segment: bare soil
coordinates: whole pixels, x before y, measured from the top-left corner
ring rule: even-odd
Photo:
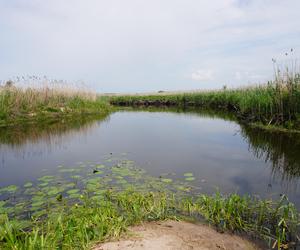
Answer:
[[[186,222],[170,221],[166,221],[164,222],[155,222],[147,223],[137,226],[131,227],[129,230],[131,236],[117,241],[104,243],[96,246],[93,250],[157,250],[161,249],[166,250],[190,250],[194,249],[205,250],[249,250],[260,249],[249,241],[238,236],[225,233],[220,233],[206,225],[199,225]]]

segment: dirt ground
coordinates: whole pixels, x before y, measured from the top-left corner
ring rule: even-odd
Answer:
[[[166,221],[164,222],[153,222],[144,224],[130,228],[130,236],[119,241],[105,243],[96,246],[93,250],[157,250],[161,249],[166,250],[190,250],[194,249],[205,250],[254,250],[254,249],[258,250],[259,248],[247,240],[237,236],[224,233],[220,233],[205,225],[198,225],[186,222],[170,221]]]

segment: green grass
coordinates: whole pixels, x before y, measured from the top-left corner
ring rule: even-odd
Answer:
[[[224,196],[219,193],[212,195],[199,194],[186,178],[190,178],[195,175],[190,172],[185,173],[178,179],[155,177],[147,174],[143,169],[137,168],[133,162],[122,157],[111,161],[104,165],[100,162],[79,162],[72,168],[65,166],[57,166],[57,172],[46,173],[36,180],[27,181],[19,186],[12,185],[0,188],[0,194],[2,201],[0,201],[0,249],[16,249],[21,250],[34,249],[91,249],[96,243],[115,239],[126,233],[127,227],[146,221],[156,221],[168,219],[193,221],[204,220],[214,226],[217,230],[249,235],[264,240],[268,246],[277,246],[277,248],[292,247],[299,241],[299,213],[293,204],[283,195],[279,201],[263,200],[253,197],[234,194]]]
[[[122,233],[126,232],[127,227],[145,221],[152,221],[170,219],[178,219],[189,216],[191,218],[198,216],[204,217],[209,223],[224,231],[243,232],[269,241],[269,245],[274,245],[279,249],[293,246],[296,240],[299,223],[299,216],[295,208],[285,197],[277,204],[267,201],[253,199],[247,196],[241,197],[236,194],[224,197],[219,194],[212,196],[202,195],[193,199],[177,199],[175,195],[169,195],[163,192],[149,192],[143,193],[132,190],[120,192],[114,192],[107,190],[101,199],[92,199],[86,194],[81,196],[80,202],[71,205],[66,203],[55,209],[49,210],[46,216],[29,220],[15,220],[2,213],[0,219],[0,249],[28,250],[39,249],[90,249],[95,243],[113,239],[120,237]]]
[[[234,194],[227,197],[223,197],[218,193],[214,196],[201,195],[195,202],[189,200],[184,204],[187,210],[192,214],[199,214],[212,224],[218,227],[222,231],[227,230],[234,231],[245,232],[249,235],[255,236],[259,236],[269,242],[269,246],[277,247],[279,249],[284,248],[282,249],[292,248],[298,240],[297,235],[299,232],[299,215],[293,204],[292,205],[284,195],[277,204],[272,204],[271,201],[255,199],[248,196],[241,196]]]
[[[41,121],[59,119],[62,117],[73,116],[83,114],[103,114],[108,113],[111,108],[107,101],[103,100],[92,93],[79,90],[75,91],[66,89],[67,90],[45,88],[41,89],[37,88],[29,88],[23,89],[11,86],[9,87],[0,87],[0,126],[14,125],[31,121]]]
[[[236,114],[237,118],[241,121],[248,123],[259,123],[265,125],[273,125],[281,128],[300,130],[300,73],[285,73],[287,74],[278,75],[274,81],[267,84],[244,88],[234,89],[225,89],[214,91],[187,93],[169,94],[163,93],[159,93],[151,95],[140,95],[114,96],[110,98],[110,103],[114,105],[127,106],[146,106],[155,105],[159,106],[163,105],[170,106],[191,107],[211,108],[217,110],[223,110],[230,111]]]

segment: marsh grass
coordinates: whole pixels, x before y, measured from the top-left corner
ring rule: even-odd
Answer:
[[[24,183],[23,188],[12,185],[0,189],[0,193],[4,199],[0,202],[0,249],[33,249],[91,249],[96,243],[116,239],[126,232],[128,227],[143,222],[170,219],[176,220],[205,221],[220,231],[248,235],[265,241],[267,246],[279,249],[293,249],[299,242],[299,214],[296,208],[284,195],[280,201],[262,200],[258,198],[233,194],[225,196],[218,193],[211,195],[199,194],[186,178],[193,178],[194,174],[190,172],[185,173],[179,180],[166,178],[154,177],[135,166],[134,162],[123,158],[114,160],[109,155],[106,164],[90,162],[78,162],[74,168],[62,166],[57,167],[58,174],[52,175],[45,175],[32,182]]]
[[[137,224],[143,221],[152,221],[170,219],[179,219],[188,216],[192,218],[199,216],[203,217],[211,224],[223,231],[242,232],[249,234],[257,238],[262,238],[268,241],[270,246],[279,249],[285,249],[295,247],[299,225],[299,216],[294,206],[284,197],[277,203],[255,199],[246,196],[242,197],[235,194],[225,197],[218,193],[214,196],[203,195],[193,198],[177,199],[175,195],[171,195],[166,192],[140,192],[131,189],[126,191],[114,192],[107,190],[101,199],[93,199],[87,194],[81,195],[80,202],[72,205],[66,203],[48,212],[46,216],[25,221],[11,219],[3,213],[0,218],[0,245],[1,249],[31,250],[36,249],[90,249],[95,243],[118,238],[125,232],[128,226]]]
[[[96,93],[87,89],[57,82],[54,83],[50,81],[45,81],[39,85],[34,83],[30,84],[19,84],[12,82],[10,82],[0,86],[0,125],[6,125],[12,123],[17,123],[21,121],[50,118],[54,118],[58,116],[83,113],[107,113],[109,107],[108,103],[97,97]]]
[[[113,105],[130,106],[143,105],[147,106],[152,105],[163,105],[170,106],[212,108],[218,110],[224,110],[234,112],[241,121],[248,123],[260,123],[267,126],[271,125],[284,127],[290,129],[300,129],[300,71],[297,67],[297,63],[291,63],[290,66],[284,66],[278,65],[274,60],[274,80],[267,83],[253,86],[235,89],[230,89],[224,88],[220,90],[174,94],[160,93],[149,95],[141,95],[111,96],[110,101]]]
[[[261,200],[247,196],[240,196],[236,194],[233,194],[226,197],[220,195],[220,193],[217,193],[213,196],[202,195],[195,201],[188,200],[183,203],[186,210],[193,215],[197,214],[202,216],[212,224],[217,226],[218,229],[224,231],[228,230],[233,231],[244,232],[255,237],[258,236],[267,240],[272,248],[283,249],[291,249],[295,246],[299,239],[299,215],[293,204],[289,202],[286,196],[282,196],[281,200],[276,203],[266,200]]]

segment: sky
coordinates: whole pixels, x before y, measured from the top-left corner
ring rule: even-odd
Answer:
[[[265,82],[273,78],[273,69],[272,58],[276,58],[278,62],[284,62],[288,57],[284,55],[293,48],[293,55],[287,56],[300,59],[300,20],[299,16],[300,0],[125,0],[0,0],[0,80],[6,80],[21,76],[46,76],[50,79],[64,80],[70,82],[82,82],[99,92],[146,92],[164,90],[216,89],[223,86],[234,87]]]

